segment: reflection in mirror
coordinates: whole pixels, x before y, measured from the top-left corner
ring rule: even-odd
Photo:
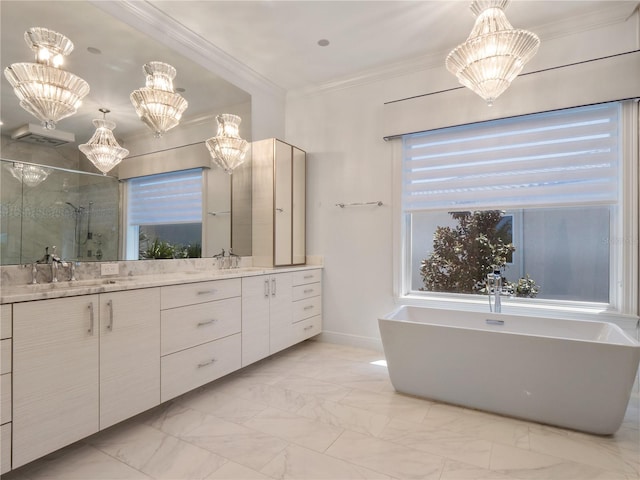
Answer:
[[[118,258],[119,185],[117,179],[107,176],[54,167],[45,167],[49,174],[38,184],[19,179],[20,175],[14,175],[15,170],[42,169],[38,165],[2,159],[0,179],[0,265],[31,263],[43,257],[47,248],[57,247],[56,254],[64,260],[85,261],[112,261]]]
[[[3,68],[13,63],[25,61],[24,31],[33,26],[46,27],[62,33],[73,41],[75,49],[65,68],[87,81],[91,89],[77,113],[58,122],[55,130],[38,135],[37,120],[19,106],[19,100],[3,75],[0,93],[0,148],[5,159],[86,172],[98,172],[78,149],[78,145],[88,141],[96,129],[92,123],[100,107],[110,109],[110,117],[117,125],[114,134],[119,144],[131,153],[110,173],[112,182],[126,192],[126,179],[158,173],[203,168],[202,256],[212,256],[224,248],[244,256],[251,255],[251,171],[249,159],[231,178],[212,162],[204,141],[216,134],[216,114],[228,113],[241,116],[240,136],[251,142],[251,95],[214,73],[144,34],[144,30],[125,23],[100,8],[105,2],[69,1],[24,1],[2,0],[0,56]],[[126,259],[126,195],[122,195],[112,215],[98,210],[106,205],[92,196],[102,196],[94,176],[80,176],[77,185],[69,184],[72,191],[63,194],[61,170],[55,170],[43,184],[31,189],[18,182],[9,171],[2,167],[2,217],[0,224],[2,247],[0,263],[27,263],[42,257],[43,247],[56,245],[58,256],[85,261]],[[132,91],[139,88],[143,79],[142,65],[150,61],[164,61],[177,69],[178,75],[174,86],[189,103],[179,125],[158,139],[138,117],[129,97]],[[101,249],[96,243],[98,238],[87,239],[90,210],[92,231],[100,214],[113,220],[108,229],[114,238],[101,231]],[[52,240],[44,234],[56,232],[59,226],[60,230]],[[183,226],[177,225],[175,233],[179,239]],[[19,212],[17,216],[5,216],[8,211]],[[207,212],[232,212],[215,216]],[[17,136],[19,130],[29,135]],[[96,258],[99,250],[103,258]]]

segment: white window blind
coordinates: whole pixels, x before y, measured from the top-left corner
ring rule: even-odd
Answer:
[[[403,136],[403,207],[405,211],[430,210],[448,208],[493,208],[598,204],[610,204],[618,202],[618,189],[621,106],[617,103],[609,103],[462,126]]]
[[[202,222],[202,169],[192,169],[135,178],[128,180],[128,225],[151,225]]]

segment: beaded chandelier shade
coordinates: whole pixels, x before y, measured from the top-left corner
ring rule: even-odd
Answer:
[[[173,81],[177,73],[175,68],[163,62],[153,61],[143,65],[143,71],[146,75],[146,86],[131,93],[130,98],[140,119],[154,132],[154,136],[160,137],[167,131],[178,125],[182,116],[188,105],[187,101],[179,94],[174,92]]]
[[[49,175],[52,171],[52,169],[38,165],[16,162],[11,163],[13,164],[6,164],[5,166],[12,176],[28,187],[34,187],[42,183]]]
[[[89,86],[87,82],[75,75],[60,68],[64,57],[73,51],[73,43],[65,36],[49,29],[38,27],[34,27],[27,30],[24,37],[27,44],[35,53],[36,63],[15,63],[5,69],[4,73],[20,102],[21,107],[40,120],[45,128],[54,130],[57,122],[75,113],[81,104],[83,99],[89,92]]]
[[[98,109],[103,115],[103,119],[93,119],[93,125],[97,128],[88,143],[79,145],[80,151],[105,175],[118,164],[129,154],[129,150],[120,147],[115,138],[112,131],[116,126],[114,122],[106,120],[107,109]]]
[[[467,40],[450,52],[446,59],[446,68],[457,77],[460,83],[480,96],[490,105],[503,93],[522,70],[524,66],[537,52],[540,41],[537,35],[526,30],[514,29],[506,17],[504,10],[508,5],[510,0],[474,0],[470,7],[476,18],[475,24]]]
[[[222,168],[227,174],[232,174],[233,170],[244,162],[246,154],[249,148],[248,142],[239,136],[239,126],[241,119],[239,116],[230,114],[221,114],[216,117],[218,124],[217,135],[209,139],[205,142],[214,162]]]

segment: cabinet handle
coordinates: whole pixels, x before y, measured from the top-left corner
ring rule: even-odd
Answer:
[[[306,275],[302,278],[307,279],[311,279],[315,276],[313,275]]]
[[[284,209],[282,208],[276,208],[276,211],[282,213],[284,212]]]
[[[313,329],[315,327],[312,325],[305,327],[304,328],[305,331]]]
[[[200,363],[196,366],[199,368],[202,368],[212,364],[217,360],[214,357],[213,359]]]
[[[113,329],[113,307],[112,300],[107,301],[107,305],[109,309],[109,322],[107,326],[108,331]]]
[[[272,288],[271,294],[274,298],[276,295],[276,279],[274,278],[272,278],[271,282]]]
[[[266,279],[264,281],[264,295],[267,299],[269,296],[269,281],[270,280]]]
[[[208,320],[200,322],[197,323],[197,327],[199,327],[209,325],[215,322],[217,320],[215,319],[212,319]]]
[[[314,289],[305,289],[304,292],[306,294],[314,292]]]
[[[94,308],[93,303],[88,304],[88,308],[90,316],[90,325],[88,331],[89,335],[94,335]]]
[[[214,294],[218,291],[216,289],[212,289],[210,290],[205,290],[199,291],[198,290],[197,295],[205,295]]]
[[[314,308],[314,306],[313,305],[309,305],[309,306],[304,307],[304,310],[310,310]]]

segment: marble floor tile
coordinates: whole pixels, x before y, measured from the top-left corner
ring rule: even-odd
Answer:
[[[640,480],[640,387],[634,387],[622,428],[613,436],[596,436],[395,393],[385,367],[369,363],[382,357],[379,352],[309,340],[163,404],[140,415],[2,476],[2,480],[208,480],[325,479],[329,480],[372,479],[410,480],[416,478],[455,480]]]
[[[334,457],[321,454],[292,444],[282,452],[260,471],[264,474],[276,479],[318,480],[377,479],[391,479],[392,477]]]
[[[225,463],[226,459],[215,454],[160,431],[150,426],[144,424],[132,425],[125,423],[88,439],[89,444],[112,457],[156,479],[179,479],[202,480]]]
[[[443,469],[445,459],[440,456],[434,455],[355,432],[345,431],[326,452],[326,454],[399,479],[439,479]]]
[[[298,415],[273,408],[269,408],[251,419],[244,423],[245,426],[319,452],[324,452],[338,437],[343,432],[342,428],[308,419]]]
[[[477,466],[485,469],[489,468],[492,449],[492,442],[464,434],[443,429],[432,429],[418,423],[412,423],[399,420],[391,420],[380,434],[379,438],[408,447],[435,455]]]

